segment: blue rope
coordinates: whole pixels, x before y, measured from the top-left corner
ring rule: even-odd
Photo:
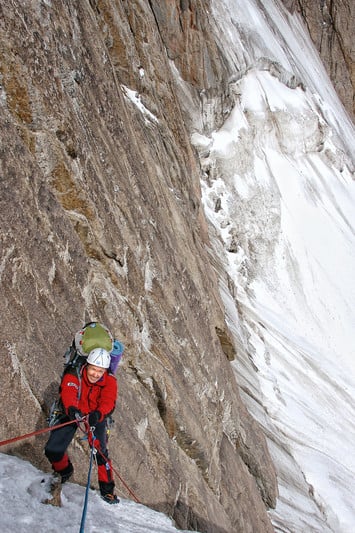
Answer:
[[[81,521],[80,528],[80,533],[84,533],[84,528],[87,511],[88,498],[89,492],[91,475],[93,462],[94,452],[95,451],[94,444],[93,430],[90,428],[92,440],[90,459],[90,461],[87,480],[84,503]]]

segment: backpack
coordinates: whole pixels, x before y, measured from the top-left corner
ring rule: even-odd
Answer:
[[[103,348],[109,352],[111,352],[113,348],[113,337],[107,328],[102,324],[95,322],[89,322],[78,331],[75,335],[72,343],[65,353],[64,358],[65,358],[64,369],[62,376],[69,371],[78,375],[82,366],[85,362],[87,357],[92,350],[96,348]]]
[[[107,328],[102,324],[95,322],[89,322],[75,334],[74,340],[73,342],[76,349],[81,356],[87,357],[92,350],[96,348],[102,348],[109,352],[111,352],[113,348],[113,337]]]
[[[108,371],[115,375],[119,363],[122,357],[124,349],[124,345],[119,341],[113,338],[109,330],[104,325],[97,322],[89,322],[75,334],[72,344],[67,350],[64,355],[65,360],[64,367],[61,378],[67,373],[71,373],[76,375],[80,378],[80,372],[83,365],[86,361],[87,357],[92,350],[96,348],[103,348],[109,352],[111,357],[111,362]],[[51,407],[48,419],[48,423],[50,427],[60,422],[64,414],[59,396],[53,403]]]
[[[116,339],[114,339],[108,329],[102,324],[95,322],[89,322],[80,330],[76,333],[72,344],[65,353],[64,373],[70,369],[80,369],[82,365],[91,351],[96,348],[103,348],[110,353],[111,359],[109,370],[112,374],[116,373],[118,365],[122,357],[124,349],[124,345]]]

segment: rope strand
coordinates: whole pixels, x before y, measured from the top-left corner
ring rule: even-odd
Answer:
[[[76,423],[76,420],[70,420],[70,421],[60,424],[46,428],[16,437],[2,441],[0,441],[0,447],[9,444],[38,435],[55,430],[56,429],[60,428],[73,423]]]
[[[80,533],[84,533],[84,528],[86,517],[87,511],[88,499],[90,484],[91,475],[94,455],[95,449],[94,447],[93,430],[91,427],[89,430],[91,433],[92,441],[89,467],[87,479],[87,483],[85,493],[84,503],[80,527]]]
[[[140,501],[134,493],[125,482],[117,470],[111,465],[112,470],[116,475],[127,490],[136,502],[137,503],[141,503]],[[108,462],[108,458],[100,451],[102,450],[97,450],[98,452],[106,462]]]

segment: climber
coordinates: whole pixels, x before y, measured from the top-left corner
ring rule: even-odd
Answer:
[[[119,502],[114,490],[115,485],[112,472],[111,462],[108,458],[107,441],[107,418],[114,411],[117,394],[117,382],[115,376],[108,371],[111,359],[109,352],[102,348],[95,348],[89,353],[86,363],[81,367],[79,377],[75,370],[66,372],[63,376],[60,387],[60,397],[63,409],[62,422],[72,420],[77,422],[52,431],[45,447],[45,454],[51,463],[53,470],[61,476],[61,483],[65,482],[72,476],[74,469],[68,455],[67,449],[74,436],[80,422],[85,419],[93,430],[94,443],[89,433],[89,443],[94,446],[97,451],[96,455],[98,468],[98,479],[101,496],[107,503],[114,504]]]

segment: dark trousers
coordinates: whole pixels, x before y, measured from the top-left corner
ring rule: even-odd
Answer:
[[[58,472],[65,469],[69,463],[69,458],[66,452],[68,447],[72,440],[78,428],[77,423],[73,422],[74,423],[51,431],[50,436],[45,447],[45,454],[51,463],[54,470]],[[94,432],[94,445],[97,451],[96,457],[98,468],[98,476],[101,492],[112,492],[114,485],[112,471],[111,462],[108,458],[107,441],[107,427],[106,420],[96,424]],[[63,422],[70,420],[66,418],[61,421]]]

